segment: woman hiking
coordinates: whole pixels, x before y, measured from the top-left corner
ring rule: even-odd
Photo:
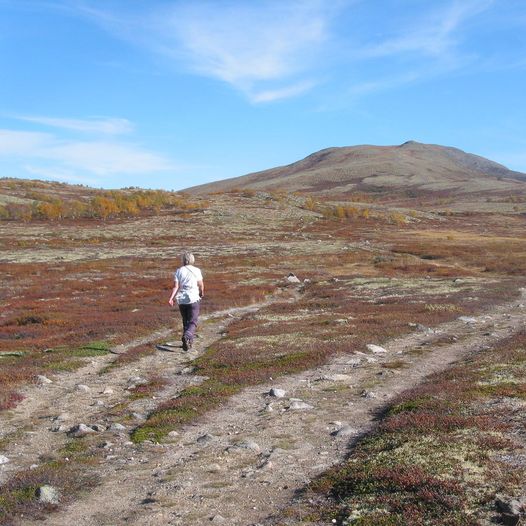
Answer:
[[[169,300],[169,305],[174,306],[174,298],[176,299],[182,318],[183,326],[182,347],[185,352],[192,348],[199,316],[200,302],[204,295],[204,286],[202,274],[199,268],[194,266],[195,259],[193,254],[185,251],[181,257],[183,266],[177,269],[174,275],[174,287]]]

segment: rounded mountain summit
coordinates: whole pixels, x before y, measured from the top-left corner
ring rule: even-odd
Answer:
[[[398,146],[374,146],[368,145],[328,148],[312,154],[292,164],[185,189],[190,194],[201,194],[237,190],[285,191],[330,196],[342,196],[356,192],[393,193],[413,192],[419,194],[435,193],[448,194],[452,192],[470,194],[476,193],[491,194],[524,192],[526,188],[526,174],[509,170],[502,165],[477,155],[467,153],[457,148],[408,141]]]

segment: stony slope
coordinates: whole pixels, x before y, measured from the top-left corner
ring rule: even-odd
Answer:
[[[425,144],[409,141],[399,146],[357,146],[325,149],[308,156],[304,159],[289,165],[247,175],[190,188],[186,191],[197,194],[236,189],[301,191],[310,193],[332,195],[361,191],[412,191],[420,193],[435,192],[487,193],[526,192],[526,174],[514,172],[499,164],[479,156],[467,153],[455,148]]]

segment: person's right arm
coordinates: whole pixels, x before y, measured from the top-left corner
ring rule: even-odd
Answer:
[[[173,306],[174,304],[174,299],[179,287],[179,283],[177,279],[175,279],[174,283],[174,287],[171,295],[169,301],[170,306]]]
[[[204,297],[204,284],[203,280],[198,280],[197,283],[199,290],[199,294],[200,298]]]

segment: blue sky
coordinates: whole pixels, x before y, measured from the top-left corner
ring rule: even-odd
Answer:
[[[522,0],[363,0],[0,0],[0,176],[58,180],[107,188],[130,186],[178,189],[293,162],[321,148],[362,144],[399,144],[409,139],[455,147],[499,161],[512,169],[526,172],[526,2]]]

